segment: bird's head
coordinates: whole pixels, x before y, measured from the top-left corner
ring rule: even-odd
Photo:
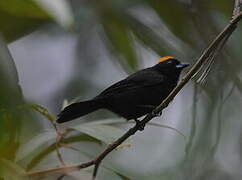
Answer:
[[[173,75],[171,74],[177,75],[181,74],[180,73],[184,68],[189,66],[191,64],[187,63],[183,63],[171,56],[166,56],[161,58],[160,58],[158,62],[159,63],[154,66],[154,68],[155,68],[161,72],[166,74],[169,75]]]

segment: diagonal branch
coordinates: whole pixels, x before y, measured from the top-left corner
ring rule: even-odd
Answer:
[[[114,142],[108,145],[106,149],[97,156],[96,159],[89,161],[89,162],[71,165],[67,165],[59,167],[51,168],[43,170],[29,172],[24,175],[27,176],[36,176],[45,174],[50,173],[58,173],[69,172],[88,167],[94,165],[95,170],[93,174],[93,180],[98,172],[98,168],[104,158],[111,152],[115,149],[127,139],[141,129],[147,123],[157,116],[157,114],[161,114],[162,110],[165,109],[178,93],[188,82],[206,61],[210,54],[216,50],[220,43],[224,41],[224,43],[237,27],[237,23],[242,19],[242,11],[234,10],[232,19],[226,27],[224,28],[222,32],[217,35],[217,36],[208,47],[202,54],[197,61],[187,73],[181,80],[180,82],[173,90],[168,96],[153,112],[148,114],[145,118],[133,127],[129,129],[126,133]],[[238,9],[238,7],[241,7],[241,0],[235,0],[235,9]]]

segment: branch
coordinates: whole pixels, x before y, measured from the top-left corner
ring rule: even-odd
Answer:
[[[233,17],[234,17],[239,14],[242,10],[242,0],[235,0],[234,4]]]
[[[165,109],[178,93],[188,82],[196,73],[206,61],[210,54],[214,52],[217,48],[223,41],[227,41],[230,36],[236,28],[238,23],[242,18],[242,12],[240,11],[234,10],[232,19],[229,23],[223,30],[222,32],[217,35],[217,36],[208,47],[202,54],[197,61],[187,73],[181,80],[179,84],[175,87],[165,100],[142,120],[133,127],[129,129],[126,133],[114,142],[108,145],[106,149],[95,158],[95,159],[85,163],[76,164],[72,165],[67,165],[59,167],[51,168],[43,170],[29,172],[24,175],[29,176],[35,176],[42,175],[48,173],[58,173],[69,172],[77,170],[88,167],[94,165],[93,179],[95,179],[96,173],[97,175],[98,168],[102,161],[106,156],[120,145],[127,139],[145,126],[146,122],[147,123],[159,114],[161,114],[162,110]],[[242,5],[237,2],[242,0],[235,0],[235,10]]]

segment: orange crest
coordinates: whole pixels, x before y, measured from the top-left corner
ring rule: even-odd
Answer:
[[[158,62],[162,62],[166,61],[170,59],[176,59],[174,57],[170,56],[163,56],[165,57],[161,57],[158,61]]]

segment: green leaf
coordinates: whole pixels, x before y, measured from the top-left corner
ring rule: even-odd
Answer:
[[[0,9],[0,32],[3,36],[4,38],[7,42],[11,42],[33,31],[39,27],[43,24],[47,22],[50,19],[46,19],[23,17],[14,16],[4,12],[3,13]]]
[[[45,157],[56,149],[56,143],[54,142],[55,143],[51,143],[48,147],[44,147],[38,154],[34,156],[28,164],[27,166],[27,170],[29,170],[33,168],[39,164]],[[82,135],[76,135],[65,138],[61,141],[63,143],[68,145],[74,143],[87,141],[92,142],[100,142],[95,139],[85,134],[80,134]]]
[[[32,0],[43,9],[57,22],[61,25],[66,28],[68,28],[72,26],[74,21],[73,18],[72,12],[70,7],[68,3],[68,1],[64,0]]]
[[[164,56],[166,54],[171,54],[175,56],[180,56],[184,57],[185,55],[184,51],[189,51],[193,52],[193,49],[191,48],[185,43],[173,35],[168,30],[168,35],[163,36],[163,33],[159,33],[151,26],[141,19],[130,13],[121,13],[123,20],[130,29],[137,40],[139,40],[138,42],[143,44],[146,48],[151,49],[160,56]],[[172,53],[171,51],[172,48]]]
[[[10,42],[14,40],[31,32],[43,24],[51,20],[53,20],[57,22],[64,27],[67,28],[71,27],[73,24],[73,17],[68,3],[64,0],[54,0],[50,1],[44,0],[10,0],[6,1],[0,1],[0,31],[3,35],[6,41]]]
[[[166,128],[174,131],[180,135],[183,136],[183,137],[185,141],[186,137],[182,132],[177,129],[170,126],[160,124],[156,123],[149,122],[147,125],[159,127]]]
[[[6,44],[0,35],[0,66],[1,70],[0,72],[1,78],[3,78],[7,81],[6,83],[12,88],[17,88],[18,91],[19,89],[19,80],[17,71],[14,60],[13,59],[8,48]]]
[[[14,61],[12,58],[7,46],[0,36],[0,79],[1,83],[0,94],[1,94],[0,99],[0,157],[4,157],[10,159],[14,158],[14,154],[17,149],[19,141],[18,134],[20,131],[20,125],[22,124],[23,116],[21,111],[17,110],[17,106],[24,103],[21,88],[19,85],[19,81],[17,72]]]
[[[24,105],[19,107],[22,108],[29,108],[34,110],[38,112],[48,119],[49,121],[54,122],[55,122],[55,119],[54,114],[53,116],[50,112],[49,114],[48,108],[47,110],[45,107],[35,104],[30,104],[32,105]]]
[[[27,180],[28,178],[23,176],[25,172],[26,171],[17,164],[13,162],[6,159],[0,159],[0,180],[1,178],[8,180]]]
[[[95,121],[83,123],[84,125],[88,124],[86,125],[107,125],[122,124],[130,124],[130,120],[129,122],[126,120],[119,118],[114,118],[110,119],[98,120]]]
[[[115,125],[122,124],[135,124],[135,122],[123,120],[119,118],[120,119],[116,118],[118,119],[108,119],[95,121],[87,123],[83,123],[85,124],[92,125],[113,125],[117,124]],[[174,131],[180,135],[183,136],[184,139],[186,139],[186,136],[180,131],[175,128],[174,128],[170,126],[160,124],[151,122],[147,123],[148,126],[152,126],[166,128]]]
[[[126,70],[133,71],[137,70],[138,63],[137,62],[133,39],[131,35],[131,32],[125,24],[120,21],[120,20],[113,10],[112,12],[108,12],[108,13],[104,12],[101,17],[102,17],[102,24],[107,39],[106,44],[108,46],[111,53],[115,54],[118,59],[120,63]]]
[[[38,152],[42,149],[43,149],[44,145],[46,145],[49,141],[54,140],[56,139],[57,135],[55,131],[46,131],[42,133],[37,135],[34,137],[29,141],[21,146],[20,147],[17,153],[16,157],[16,161],[19,161],[27,157],[35,152],[35,153]]]
[[[105,125],[96,125],[86,124],[82,124],[71,128],[73,129],[81,132],[97,139],[107,144],[108,144],[113,142],[120,137],[125,133],[125,130],[111,126]]]
[[[162,2],[158,0],[146,0],[147,4],[155,10],[160,17],[162,21],[163,21],[167,24],[169,28],[176,36],[189,43],[189,44],[194,43],[188,30],[192,28],[190,20],[191,18],[191,14],[189,9],[189,5],[180,1],[176,0],[171,1],[169,0],[163,0]]]
[[[35,1],[29,0],[23,0],[25,1],[19,0],[9,0],[7,1],[0,1],[0,11],[8,14],[13,16],[20,17],[29,17],[34,18],[32,17],[39,18],[48,18],[49,16],[46,11],[45,11],[38,5],[37,5]]]
[[[231,15],[231,11],[233,7],[233,3],[230,1],[212,0],[214,1],[206,0],[202,0],[205,2],[201,3],[198,3],[198,5],[203,6],[201,7],[206,6],[206,8],[214,10],[217,9],[221,12],[227,17],[230,17]]]
[[[79,96],[75,98],[74,98],[69,101],[66,99],[65,98],[62,104],[62,109],[61,107],[62,110],[66,107],[70,105],[79,101],[80,101],[80,97]]]

